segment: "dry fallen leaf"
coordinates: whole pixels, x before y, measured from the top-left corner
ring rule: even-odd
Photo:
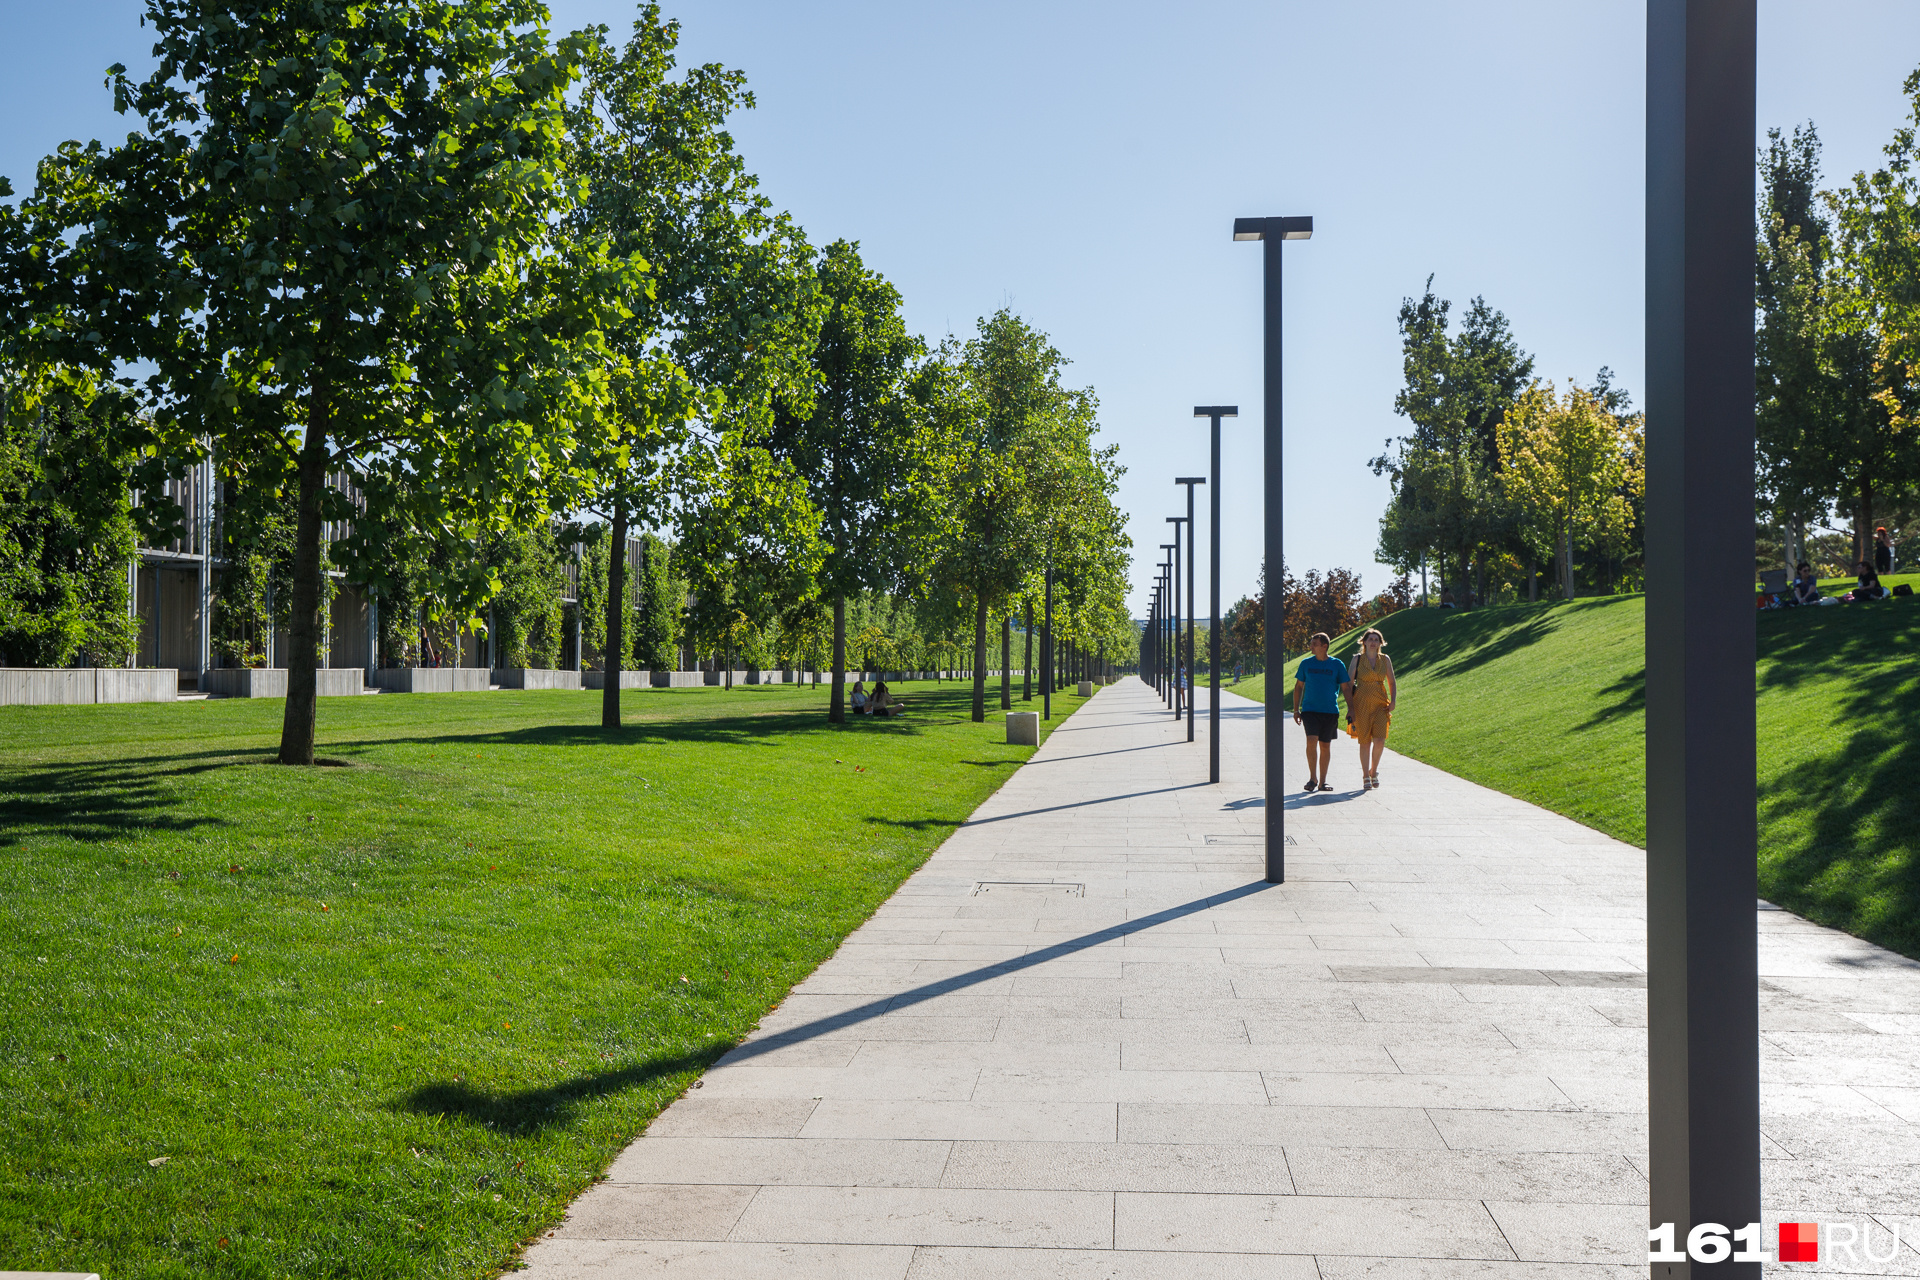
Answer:
[[[237,952],[228,961],[229,964],[237,964],[240,958]]]
[[[150,1166],[157,1167],[163,1165],[168,1162],[171,1158],[170,1156],[161,1156],[150,1159],[148,1162]]]

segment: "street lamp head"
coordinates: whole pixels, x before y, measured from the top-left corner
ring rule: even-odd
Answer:
[[[1171,523],[1182,524],[1187,521],[1187,517],[1183,516],[1171,516],[1165,518],[1167,522]]]
[[[1237,406],[1196,406],[1193,411],[1193,416],[1197,418],[1228,417],[1237,417]]]
[[[1185,485],[1202,485],[1208,482],[1205,477],[1176,477],[1173,483]]]
[[[1260,241],[1270,238],[1285,240],[1304,240],[1312,238],[1313,222],[1310,216],[1289,217],[1235,218],[1232,238],[1236,241]]]

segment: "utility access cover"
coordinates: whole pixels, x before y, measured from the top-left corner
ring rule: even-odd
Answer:
[[[1206,834],[1204,840],[1206,845],[1216,846],[1263,847],[1267,838],[1263,835],[1237,834]],[[1290,834],[1282,838],[1285,845],[1295,845],[1296,841]]]
[[[979,881],[971,892],[975,896],[986,894],[1009,895],[1029,895],[1038,894],[1058,896],[1084,897],[1084,883],[1048,881]]]

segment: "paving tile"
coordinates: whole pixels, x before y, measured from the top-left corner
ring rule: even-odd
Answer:
[[[752,1185],[643,1184],[602,1182],[590,1188],[574,1202],[556,1233],[561,1238],[617,1239],[724,1240],[759,1189]]]
[[[1064,1190],[1190,1191],[1242,1191],[1291,1195],[1293,1188],[1285,1156],[1279,1147],[1218,1144],[1060,1143],[1038,1142],[972,1142],[956,1144],[941,1182],[945,1186],[1030,1188]]]
[[[1647,1209],[1644,1204],[1526,1203],[1489,1201],[1486,1205],[1518,1257],[1524,1261],[1587,1263],[1645,1266],[1646,1253]]]
[[[907,1280],[1320,1280],[1312,1257],[1262,1254],[1182,1253],[1162,1251],[1027,1249],[942,1247],[917,1250]]]
[[[979,1069],[893,1069],[744,1067],[711,1070],[703,1080],[706,1094],[721,1098],[817,1098],[895,1100],[966,1100],[973,1095]]]
[[[1047,1141],[1112,1141],[1116,1138],[1117,1108],[1113,1103],[1065,1102],[1010,1102],[1006,1103],[835,1101],[810,1104],[817,1107],[799,1134],[809,1138]]]
[[[1091,1249],[1111,1247],[1114,1227],[1113,1199],[1109,1193],[1016,1190],[843,1188],[790,1186],[764,1188],[734,1227],[732,1239],[745,1241],[988,1246]]]
[[[1644,1155],[1648,1147],[1648,1122],[1645,1113],[1571,1112],[1447,1109],[1434,1108],[1426,1112],[1448,1147],[1458,1150],[1549,1153],[1556,1152],[1611,1153],[1625,1156]]]
[[[1504,1108],[1522,1110],[1573,1110],[1578,1105],[1549,1078],[1514,1075],[1409,1075],[1341,1073],[1292,1074],[1269,1071],[1263,1074],[1270,1100],[1275,1104],[1404,1107]]]
[[[809,1098],[727,1099],[690,1095],[674,1102],[647,1126],[646,1137],[721,1137],[788,1138],[797,1136],[819,1103]]]
[[[1608,1264],[1580,1264],[1503,1261],[1321,1256],[1317,1260],[1320,1280],[1646,1280],[1646,1266],[1634,1268]]]
[[[942,1141],[647,1137],[628,1146],[606,1174],[609,1182],[715,1184],[747,1182],[760,1185],[787,1184],[862,1186],[937,1186],[951,1153],[951,1143]]]
[[[1213,1070],[1123,1070],[1092,1072],[1070,1072],[1028,1068],[990,1067],[981,1071],[972,1097],[979,1102],[1048,1101],[1132,1102],[1149,1101],[1259,1105],[1267,1100],[1260,1072]]]
[[[1510,1258],[1514,1256],[1488,1212],[1475,1202],[1347,1197],[1119,1193],[1115,1202],[1114,1239],[1115,1248],[1196,1251],[1341,1254],[1463,1258]]]
[[[1118,1111],[1119,1140],[1130,1143],[1190,1143],[1288,1146],[1377,1147],[1400,1149],[1438,1149],[1446,1145],[1425,1111],[1415,1108],[1332,1106],[1204,1106],[1158,1103],[1122,1103]]]
[[[771,1280],[905,1280],[914,1256],[910,1246],[795,1245],[706,1242],[553,1239],[541,1241],[527,1252],[525,1269],[508,1273],[520,1280],[636,1280],[641,1277],[660,1277],[672,1280],[738,1280],[742,1277]]]
[[[1303,1195],[1360,1196],[1547,1202],[1576,1198],[1584,1202],[1646,1204],[1647,1182],[1623,1155],[1525,1152],[1445,1151],[1387,1151],[1296,1147],[1288,1149],[1288,1163],[1298,1192]]]

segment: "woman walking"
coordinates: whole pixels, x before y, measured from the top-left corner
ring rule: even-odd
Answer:
[[[1379,787],[1378,768],[1388,732],[1391,714],[1397,699],[1397,686],[1391,660],[1384,652],[1384,637],[1378,629],[1369,629],[1362,637],[1360,651],[1350,663],[1349,710],[1353,733],[1358,742],[1364,790]]]

